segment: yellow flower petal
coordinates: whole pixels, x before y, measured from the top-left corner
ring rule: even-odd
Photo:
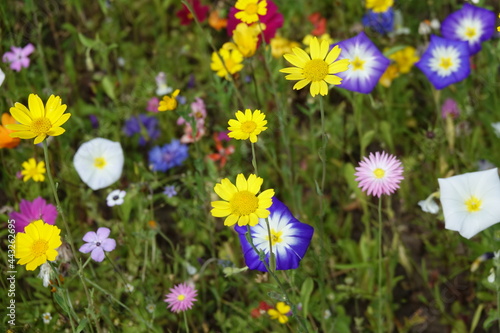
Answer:
[[[30,112],[31,116],[32,114],[32,119],[35,120],[37,119],[45,116],[45,109],[43,103],[41,99],[38,95],[34,94],[30,94],[28,100],[28,104]]]
[[[320,48],[318,40],[316,37],[313,37],[311,41],[310,48],[311,59],[319,59],[320,57]]]
[[[226,226],[231,226],[237,223],[239,218],[237,215],[231,214],[225,219],[224,224]]]
[[[311,82],[311,81],[307,79],[303,79],[303,80],[297,82],[293,87],[294,90],[299,90],[301,89]]]
[[[236,186],[239,192],[240,191],[244,191],[248,190],[248,186],[247,181],[244,176],[243,174],[238,174],[236,180]]]
[[[249,221],[249,216],[247,215],[243,215],[242,217],[241,215],[238,221],[238,225],[240,226],[243,226],[248,225]]]
[[[339,46],[337,45],[331,50],[330,51],[325,59],[325,61],[327,64],[331,64],[332,63],[337,59],[341,52],[341,50]]]
[[[31,124],[32,120],[31,116],[22,109],[18,107],[17,106],[23,104],[17,103],[16,103],[16,107],[11,107],[10,110],[11,115],[13,116],[16,121],[24,125]]]

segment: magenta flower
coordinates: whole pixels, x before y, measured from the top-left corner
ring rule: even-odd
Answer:
[[[27,200],[21,200],[20,206],[20,212],[12,212],[10,215],[10,219],[15,220],[14,224],[16,233],[19,232],[24,232],[24,228],[32,222],[39,220],[43,220],[46,224],[54,225],[58,214],[56,207],[52,204],[48,204],[43,198],[39,197],[31,202]]]
[[[182,283],[170,289],[170,293],[166,295],[165,302],[169,303],[167,307],[173,312],[178,313],[192,308],[194,302],[198,300],[196,298],[197,294],[196,288],[192,287],[185,283]]]
[[[108,237],[110,233],[110,229],[105,227],[101,227],[95,232],[91,231],[86,233],[83,238],[83,241],[88,242],[80,247],[79,251],[83,253],[87,253],[91,252],[91,257],[94,261],[98,262],[102,262],[105,257],[105,252],[109,252],[114,250],[116,246],[116,241]]]
[[[460,110],[455,100],[451,99],[452,98],[447,98],[443,104],[442,107],[442,118],[445,119],[449,116],[454,119],[459,117],[460,113]]]
[[[35,49],[33,45],[30,43],[23,48],[19,47],[12,46],[11,51],[4,53],[2,60],[6,63],[10,63],[10,67],[11,69],[19,72],[23,67],[28,68],[30,64],[30,60],[28,57]]]
[[[399,188],[399,183],[404,177],[402,176],[403,168],[400,161],[396,157],[383,152],[376,152],[375,154],[371,153],[367,159],[365,156],[356,169],[355,177],[357,175],[356,181],[359,181],[359,187],[369,195],[373,195],[379,197],[383,194],[389,195]]]
[[[158,113],[159,99],[156,97],[152,97],[148,102],[146,109],[148,111]]]

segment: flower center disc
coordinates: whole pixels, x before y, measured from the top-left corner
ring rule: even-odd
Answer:
[[[49,247],[48,244],[49,243],[45,240],[39,239],[34,242],[31,249],[32,250],[32,254],[36,257],[38,257],[44,255],[47,251]]]
[[[465,203],[466,207],[468,212],[476,212],[480,210],[481,210],[482,202],[481,200],[474,196],[471,196]]]
[[[451,67],[452,65],[452,63],[451,58],[441,58],[441,61],[439,66],[443,68],[443,69],[447,69]]]
[[[258,9],[258,5],[255,3],[251,3],[247,5],[245,9],[245,13],[248,15],[253,15],[257,13]]]
[[[178,296],[177,299],[177,300],[182,301],[185,299],[185,295],[182,295],[182,294]]]
[[[323,80],[328,74],[328,65],[324,60],[320,59],[312,59],[307,62],[304,66],[303,71],[305,78],[313,82]]]
[[[251,133],[255,130],[257,126],[255,122],[253,121],[247,121],[241,124],[241,130],[246,133]]]
[[[45,117],[41,117],[41,118],[36,119],[31,123],[30,130],[37,135],[42,133],[46,133],[51,129],[52,125],[49,119]]]
[[[271,244],[274,245],[283,241],[282,237],[283,231],[278,231],[278,232],[273,229],[271,229]],[[269,240],[268,238],[267,240]]]
[[[385,175],[385,171],[382,169],[380,168],[378,168],[374,170],[373,173],[375,177],[375,178],[380,179],[384,177]]]
[[[476,29],[471,27],[470,27],[466,29],[465,35],[470,38],[473,38],[476,34]]]
[[[364,63],[366,62],[358,57],[356,57],[351,63],[353,71],[354,70],[363,70],[364,68]]]
[[[255,212],[258,207],[258,199],[255,195],[248,191],[241,191],[234,194],[232,199],[230,201],[231,209],[233,213],[240,216],[244,215],[248,215]]]
[[[100,169],[104,168],[106,164],[106,160],[102,157],[99,157],[94,159],[94,166],[99,169]]]

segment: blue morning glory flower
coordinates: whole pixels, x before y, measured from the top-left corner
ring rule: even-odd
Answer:
[[[164,172],[176,166],[180,166],[187,159],[188,155],[188,146],[182,143],[178,140],[172,140],[171,143],[167,144],[162,147],[158,146],[153,147],[149,152],[149,162],[153,171],[162,171]]]
[[[283,270],[296,269],[299,265],[300,261],[304,256],[310,244],[314,231],[313,227],[297,220],[286,206],[273,196],[268,219],[271,231],[272,246],[272,250],[276,258],[276,270]],[[238,232],[246,265],[251,269],[258,270],[264,272],[268,271],[259,259],[259,255],[252,247],[246,238],[247,226],[235,226],[235,230]],[[254,244],[257,249],[264,252],[267,263],[269,264],[269,242],[268,231],[265,219],[259,219],[258,224],[250,228],[251,236]]]

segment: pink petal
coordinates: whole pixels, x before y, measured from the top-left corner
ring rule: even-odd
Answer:
[[[94,241],[94,243],[98,241],[97,234],[95,232],[91,231],[89,232],[87,232],[82,239],[86,242],[93,243]]]
[[[84,253],[88,253],[94,250],[97,246],[95,244],[91,243],[86,243],[80,247],[79,250],[80,252]]]
[[[20,52],[23,56],[27,57],[28,56],[35,50],[35,47],[30,43],[24,47]]]
[[[110,229],[105,227],[99,227],[97,231],[97,241],[102,242],[107,239],[110,233]]]
[[[113,239],[107,238],[109,239],[105,239],[101,244],[102,249],[108,252],[113,251],[116,247],[116,241]]]
[[[91,256],[92,259],[97,262],[101,262],[104,260],[105,256],[103,249],[101,247],[97,247],[92,251]]]

